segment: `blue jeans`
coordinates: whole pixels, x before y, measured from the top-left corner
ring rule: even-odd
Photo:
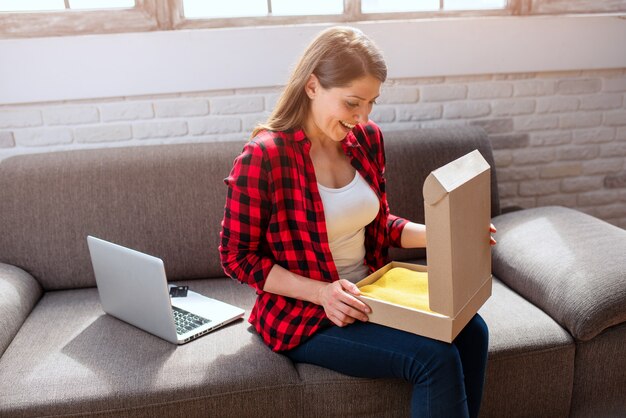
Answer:
[[[367,322],[357,322],[345,327],[332,326],[319,331],[299,346],[283,353],[293,361],[318,365],[352,376],[374,378],[395,377],[403,379],[412,384],[411,417],[477,417],[482,397],[488,349],[488,327],[477,313],[451,344]]]

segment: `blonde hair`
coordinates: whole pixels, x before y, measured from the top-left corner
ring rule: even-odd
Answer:
[[[252,134],[254,138],[261,130],[282,131],[294,129],[301,126],[308,114],[310,100],[305,91],[305,86],[311,74],[315,75],[324,89],[347,86],[354,80],[369,75],[384,83],[387,76],[387,67],[380,51],[368,37],[358,29],[338,26],[330,28],[323,31],[311,42],[297,63],[286,86],[282,92],[273,111],[266,122],[257,125]]]

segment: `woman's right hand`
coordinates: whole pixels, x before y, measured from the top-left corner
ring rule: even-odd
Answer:
[[[329,283],[319,290],[319,304],[323,306],[327,317],[336,325],[342,327],[352,323],[356,320],[364,321],[368,321],[368,314],[372,311],[367,305],[355,297],[361,294],[358,288],[354,283],[344,279]]]

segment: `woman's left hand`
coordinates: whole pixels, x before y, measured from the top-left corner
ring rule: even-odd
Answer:
[[[491,233],[495,234],[497,231],[494,225],[492,224],[490,224],[490,233]],[[492,246],[496,245],[496,240],[492,237],[494,236],[490,236],[490,245]]]

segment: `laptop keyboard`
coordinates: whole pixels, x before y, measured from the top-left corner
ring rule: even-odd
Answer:
[[[177,332],[180,335],[184,334],[190,331],[203,325],[211,322],[210,320],[191,313],[187,311],[174,306],[172,306],[175,321]]]

